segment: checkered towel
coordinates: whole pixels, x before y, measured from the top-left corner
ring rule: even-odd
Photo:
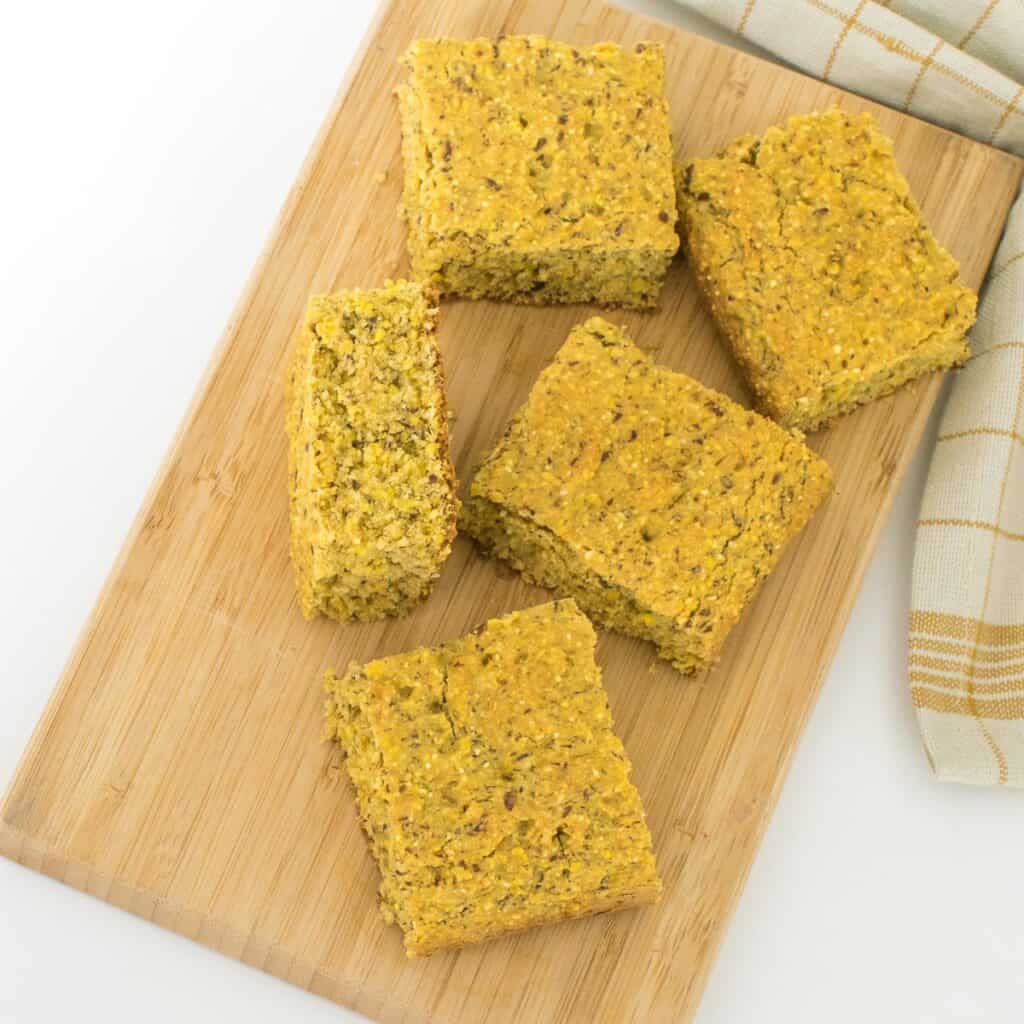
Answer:
[[[909,684],[929,760],[938,778],[968,783],[1024,786],[1024,193],[1013,208],[984,289],[972,343],[974,357],[954,381],[941,424],[923,502],[915,555],[910,630]],[[1024,1],[1013,0],[677,0],[814,75],[985,142],[1024,154]]]

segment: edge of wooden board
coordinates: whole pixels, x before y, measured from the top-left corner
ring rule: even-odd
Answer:
[[[364,985],[359,978],[344,978],[325,971],[313,962],[291,954],[278,945],[239,931],[208,915],[194,912],[172,900],[155,897],[138,888],[119,883],[87,864],[50,853],[47,845],[0,821],[0,855],[21,866],[218,953],[345,1007],[358,995]]]
[[[345,978],[325,972],[310,961],[287,951],[281,946],[226,926],[208,914],[198,913],[172,900],[159,898],[134,887],[119,883],[84,863],[49,853],[47,846],[0,821],[0,855],[47,878],[133,915],[145,921],[287,983],[346,1007],[367,987],[359,978]]]
[[[946,383],[947,373],[941,373],[928,380],[922,390],[921,412],[913,421],[908,432],[909,440],[891,475],[891,485],[884,498],[855,570],[856,586],[849,588],[833,620],[836,626],[823,652],[820,669],[805,707],[797,719],[797,738],[778,760],[779,767],[774,783],[766,796],[764,809],[753,831],[753,855],[747,860],[738,885],[734,886],[723,904],[724,925],[717,930],[708,952],[692,975],[693,979],[687,997],[687,1016],[681,1020],[689,1020],[699,1005],[711,968],[714,964],[728,929],[728,925],[744,890],[762,841],[773,816],[809,718],[814,709],[859,594],[865,573],[876,549],[879,535],[887,520],[893,503]]]
[[[67,688],[99,613],[119,573],[136,543],[151,512],[154,503],[194,419],[207,396],[217,371],[236,335],[236,327],[256,288],[264,270],[309,179],[323,142],[340,114],[348,96],[353,79],[360,68],[380,25],[393,8],[403,0],[381,0],[343,75],[337,92],[302,162],[298,173],[247,277],[244,286],[210,355],[194,392],[146,491],[145,495],[91,607],[84,624],[76,636],[69,655],[40,717],[5,789],[0,804],[0,831],[8,826],[5,815],[15,784],[44,740],[51,721],[58,713]],[[0,855],[6,852],[0,844]]]

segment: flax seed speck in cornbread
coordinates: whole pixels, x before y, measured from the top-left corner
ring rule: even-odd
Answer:
[[[444,294],[505,299],[531,303],[595,302],[632,307],[653,306],[669,263],[678,246],[669,123],[664,88],[664,57],[661,44],[650,43],[624,48],[608,42],[580,49],[537,36],[508,36],[495,40],[416,40],[403,59],[410,76],[398,91],[403,127],[404,207],[414,276],[435,284]]]
[[[456,641],[351,667],[344,676],[326,673],[326,736],[343,746],[361,818],[381,874],[380,899],[385,918],[400,924],[411,957],[475,942],[531,926],[653,901],[661,889],[640,797],[629,779],[630,765],[613,726],[594,653],[594,630],[572,601],[561,601],[509,614]]]
[[[785,544],[801,529],[832,486],[829,468],[797,436],[684,375],[655,365],[621,330],[596,317],[575,328],[493,450],[486,455],[471,486],[459,525],[489,553],[508,561],[531,581],[573,597],[597,624],[653,641],[660,654],[685,673],[705,668],[715,660],[725,636],[779,558]]]
[[[319,613],[340,620],[372,620],[405,613],[428,593],[451,547],[457,512],[454,471],[449,458],[444,379],[435,334],[437,314],[435,293],[414,283],[388,282],[384,288],[311,297],[295,347],[287,381],[291,550],[300,607],[307,619]]]
[[[760,408],[784,425],[811,430],[926,373],[959,365],[970,355],[965,335],[975,318],[976,296],[960,282],[957,263],[926,227],[895,160],[893,146],[868,113],[855,116],[835,109],[792,118],[757,138],[740,137],[715,158],[694,160],[680,175],[679,208],[688,255],[714,317],[755,391]]]

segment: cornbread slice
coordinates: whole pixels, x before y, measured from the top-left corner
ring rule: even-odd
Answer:
[[[404,613],[428,593],[451,547],[458,508],[454,472],[448,453],[448,427],[443,372],[435,336],[437,295],[415,283],[388,281],[384,288],[311,297],[294,350],[287,382],[291,551],[300,608],[307,619],[319,613],[340,620],[372,620]]]
[[[433,282],[444,294],[507,299],[529,303],[587,302],[643,307],[655,304],[668,264],[678,247],[668,114],[664,91],[664,56],[661,44],[647,43],[626,49],[610,43],[579,49],[538,36],[510,36],[495,40],[417,40],[403,58],[410,78],[398,91],[403,129],[404,205],[414,277]]]
[[[761,409],[784,425],[811,430],[922,375],[961,364],[970,354],[965,334],[975,319],[976,296],[959,281],[957,263],[926,227],[895,160],[892,142],[882,134],[871,114],[851,115],[834,109],[792,118],[758,138],[738,138],[716,158],[693,160],[680,177],[679,206],[688,255],[718,326],[746,374]]]
[[[380,898],[385,918],[402,926],[408,955],[419,956],[549,922],[656,900],[661,888],[639,794],[629,780],[630,763],[614,731],[594,652],[594,630],[572,601],[557,601],[494,619],[469,636],[432,649],[422,649],[351,667],[342,678],[326,673],[326,736],[342,743],[363,824],[382,875]]]
[[[531,581],[571,596],[600,625],[654,642],[660,654],[685,673],[705,668],[714,661],[727,633],[777,560],[786,542],[799,531],[831,488],[830,469],[795,435],[681,374],[655,365],[618,327],[595,317],[573,331],[474,478],[460,524],[488,552],[511,563]]]

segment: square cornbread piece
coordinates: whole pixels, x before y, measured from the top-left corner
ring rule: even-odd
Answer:
[[[287,420],[292,561],[300,607],[307,619],[319,614],[340,620],[373,620],[405,613],[428,593],[451,547],[458,507],[454,472],[448,453],[448,425],[443,372],[435,334],[437,319],[436,294],[416,283],[388,282],[384,288],[311,297],[298,335],[287,379]]]
[[[661,888],[639,794],[629,780],[630,764],[615,732],[594,653],[594,630],[572,601],[557,601],[492,620],[473,634],[432,649],[421,649],[350,668],[344,677],[326,673],[326,736],[342,744],[363,824],[381,873],[380,899],[385,918],[400,924],[409,956],[420,956],[545,923],[654,901]]]
[[[647,308],[655,303],[669,262],[678,247],[669,121],[664,93],[664,56],[660,44],[647,43],[624,49],[610,42],[579,49],[538,36],[508,37],[495,40],[416,40],[403,59],[410,77],[398,90],[403,131],[404,205],[413,275],[434,284],[445,294],[515,300],[529,303],[594,302]]]
[[[575,328],[476,474],[460,524],[488,552],[508,562],[531,581],[572,597],[600,625],[654,642],[660,654],[685,673],[712,665],[730,628],[778,560],[786,542],[800,530],[832,486],[829,468],[797,436],[686,376],[658,366],[619,329],[599,317]]]
[[[761,409],[784,425],[811,430],[924,374],[958,365],[970,355],[965,334],[975,319],[976,296],[960,282],[956,260],[940,246],[925,224],[895,161],[893,147],[870,114],[852,115],[834,109],[792,118],[758,138],[738,138],[717,157],[693,160],[680,177],[679,205],[687,252],[716,322],[746,374]]]

